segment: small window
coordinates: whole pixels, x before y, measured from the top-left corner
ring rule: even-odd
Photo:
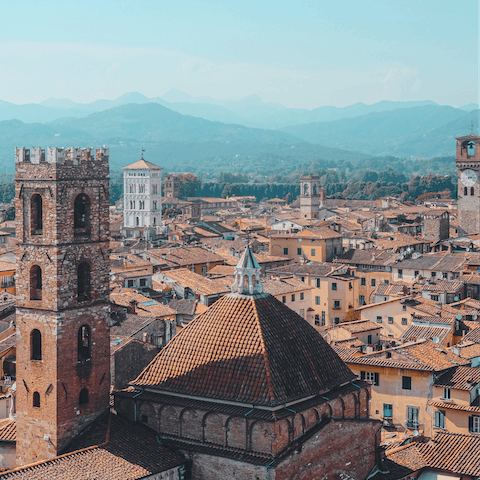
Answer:
[[[435,427],[440,428],[445,428],[445,420],[446,412],[444,411],[439,410],[435,411]]]
[[[340,309],[340,302],[339,300],[335,300],[334,303],[334,309],[336,310]]]
[[[320,279],[318,278],[316,279],[315,280],[315,286],[318,288],[320,288]]]
[[[402,389],[407,390],[411,390],[411,377],[409,376],[402,376]]]
[[[337,290],[337,283],[332,283],[332,290]]]
[[[315,296],[315,303],[316,305],[320,305],[320,296]]]
[[[40,406],[40,396],[39,392],[34,392],[33,395],[33,407],[39,408]]]
[[[140,281],[140,285],[141,287],[145,287],[147,284],[147,279],[143,278],[141,278]],[[204,273],[203,269],[205,268],[205,274],[206,272],[206,267],[202,267],[202,276]]]
[[[91,275],[90,266],[87,262],[83,262],[78,266],[77,275],[77,279],[78,301],[80,302],[87,301],[91,299]]]
[[[379,374],[376,372],[371,372],[361,371],[361,379],[364,380],[371,381],[373,384],[374,385],[378,386],[379,384]]]
[[[39,194],[35,194],[32,198],[31,203],[31,235],[42,235],[43,231],[43,202],[42,198]]]
[[[400,269],[398,271],[398,278],[403,278],[403,271],[404,270]]]
[[[419,427],[419,407],[407,406],[407,427],[413,429],[418,429]]]
[[[468,194],[468,188],[466,187],[464,187],[464,196],[467,196]]]
[[[394,321],[393,317],[388,317],[388,322],[389,324],[393,324],[394,322]]]
[[[363,277],[361,279],[361,284],[362,286],[366,286],[366,279],[367,278]]]
[[[472,186],[470,191],[470,195],[473,196],[474,196],[474,187]]]
[[[42,271],[39,265],[33,265],[30,270],[30,300],[42,300]]]
[[[74,229],[82,229],[81,233],[88,233],[83,230],[89,227],[90,219],[90,199],[88,195],[81,193],[76,198],[74,204]]]
[[[302,253],[302,249],[301,248],[297,248],[297,255],[301,255]]]
[[[436,272],[431,272],[431,277],[434,278],[436,277]]]
[[[414,271],[414,276],[417,277],[419,276],[419,271]]]
[[[451,396],[451,393],[450,388],[443,388],[443,399],[446,400],[450,400]]]
[[[353,287],[352,288],[352,284],[353,283],[349,282],[349,289],[350,291]]]
[[[316,255],[315,251],[316,250],[312,248],[311,251],[311,256],[315,256]]]
[[[375,278],[372,278],[371,281],[371,286],[374,287],[376,286],[376,282]]]
[[[300,300],[304,300],[304,293],[302,293],[304,292],[300,293]]]
[[[31,335],[31,359],[34,360],[41,360],[42,358],[42,337],[40,331],[37,329],[33,329]]]
[[[325,311],[322,311],[321,325],[324,326],[326,325],[326,316]]]
[[[367,340],[367,344],[371,345],[372,343],[372,335],[370,335],[372,334],[368,335]]]
[[[84,388],[80,391],[79,398],[79,405],[84,405],[89,403],[89,393],[87,389],[85,388]]]
[[[91,333],[90,329],[88,325],[82,325],[78,331],[78,362],[85,362],[91,360]]]
[[[406,311],[407,309],[406,305],[403,305],[402,308],[403,311]]]
[[[295,302],[295,294],[292,294],[291,297],[291,301],[294,302]]]
[[[283,254],[286,255],[288,254],[288,249],[286,246],[283,250]]]
[[[316,326],[320,326],[320,317],[317,313],[315,316],[315,324]]]
[[[359,295],[359,305],[361,306],[366,304],[365,301],[365,296],[363,295]]]
[[[392,418],[393,416],[393,405],[391,404],[383,404],[383,417],[388,418]]]
[[[337,317],[334,318],[334,323],[337,324],[341,323],[340,322],[340,319]]]
[[[127,280],[127,287],[130,288],[134,287],[135,285],[135,281],[136,280],[131,279]]]
[[[404,325],[407,325],[408,321],[407,323],[407,318],[402,318],[401,322],[403,326]]]
[[[377,316],[376,318],[376,322],[378,323],[382,323],[382,316]]]
[[[480,433],[480,416],[470,416],[469,419],[469,432],[472,433]]]
[[[282,296],[282,302],[285,303],[286,303],[286,296]]]

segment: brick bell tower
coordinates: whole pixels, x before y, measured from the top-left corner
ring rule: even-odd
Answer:
[[[15,153],[16,171],[15,175],[17,260],[17,287],[18,303],[16,316],[17,330],[17,438],[16,442],[17,466],[53,458],[78,431],[108,407],[110,382],[109,347],[109,180],[108,149],[63,149],[17,148]]]
[[[480,136],[472,135],[457,138],[456,155],[456,166],[458,170],[458,235],[475,234],[480,233]]]

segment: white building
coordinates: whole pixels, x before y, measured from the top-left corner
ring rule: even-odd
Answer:
[[[162,168],[142,159],[123,168],[124,176],[124,229],[130,229],[141,228],[145,227],[150,228],[162,227],[162,212],[161,175]]]

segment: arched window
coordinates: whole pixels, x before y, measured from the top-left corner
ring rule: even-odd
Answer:
[[[82,193],[77,196],[74,203],[74,229],[82,229],[82,234],[85,233],[83,230],[88,229],[90,222],[90,199],[87,194]]]
[[[31,200],[31,235],[42,235],[43,231],[43,204],[42,197],[38,194],[34,194]]]
[[[79,404],[81,405],[88,404],[89,400],[89,394],[87,389],[85,388],[84,388],[80,391],[79,398]]]
[[[470,190],[470,195],[473,196],[474,194],[474,187],[472,186]]]
[[[90,267],[87,262],[82,262],[78,267],[77,274],[78,272],[78,280],[77,284],[78,290],[78,301],[81,302],[90,300],[91,296],[91,276]]]
[[[464,195],[467,196],[468,194],[468,188],[466,187],[464,187]]]
[[[30,300],[42,300],[42,271],[39,265],[33,265],[30,270]]]
[[[89,361],[91,357],[91,334],[90,329],[88,325],[82,325],[78,331],[78,361],[81,362]]]
[[[40,396],[39,392],[34,392],[33,395],[33,407],[35,407],[39,408],[40,406]]]
[[[42,340],[41,333],[38,329],[34,329],[31,333],[31,359],[34,360],[41,360],[42,358]]]
[[[136,217],[136,226],[139,226],[139,217]]]

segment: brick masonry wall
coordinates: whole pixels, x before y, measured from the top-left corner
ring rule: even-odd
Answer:
[[[63,162],[47,163],[43,155],[36,164],[21,160],[16,162],[16,236],[20,243],[17,249],[17,291],[18,297],[17,322],[17,464],[21,465],[47,459],[56,455],[83,426],[107,408],[110,384],[109,309],[109,257],[108,248],[109,226],[108,207],[109,203],[108,164],[101,155],[94,158],[83,149],[79,158],[75,161],[68,157]],[[90,200],[90,209],[85,228],[74,229],[74,201],[79,194],[87,194]],[[91,295],[88,299],[79,298],[77,267],[82,262],[89,263],[91,274]],[[78,331],[83,324],[90,327],[90,360],[78,361]],[[41,230],[32,230],[32,197],[41,195],[43,210]],[[31,270],[33,266],[41,267],[42,274],[41,299],[31,299]],[[41,359],[31,360],[31,335],[34,328],[41,332]],[[79,405],[79,393],[85,387],[88,391],[88,403]],[[40,406],[33,406],[33,394],[39,393]]]

